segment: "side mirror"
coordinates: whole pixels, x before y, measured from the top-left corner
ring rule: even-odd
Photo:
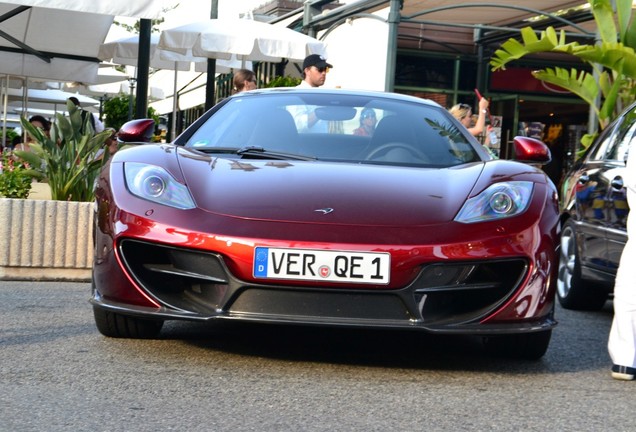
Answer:
[[[538,139],[521,136],[516,136],[513,141],[515,154],[514,159],[516,161],[542,165],[549,163],[551,160],[551,152],[547,145]]]
[[[118,141],[125,143],[146,143],[151,142],[152,136],[154,135],[155,123],[154,119],[137,119],[129,121],[122,125],[117,134]]]

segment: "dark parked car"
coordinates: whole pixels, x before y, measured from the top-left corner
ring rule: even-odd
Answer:
[[[559,264],[558,298],[562,306],[569,309],[588,310],[596,310],[601,308],[613,291],[614,280],[622,251],[626,242],[626,221],[629,210],[626,199],[626,191],[622,184],[629,144],[636,136],[636,104],[626,109],[623,114],[602,132],[586,154],[566,176],[562,185],[563,223]]]
[[[553,326],[559,213],[556,187],[536,165],[549,161],[550,152],[542,142],[520,136],[514,143],[516,158],[529,164],[492,158],[444,108],[432,102],[397,94],[318,89],[270,89],[241,93],[226,99],[205,114],[171,144],[146,144],[118,151],[104,169],[98,182],[92,303],[98,331],[111,337],[155,337],[165,320],[232,320],[282,324],[383,328],[484,336],[486,347],[494,352],[539,359],[548,347]],[[118,136],[127,141],[139,140],[151,124],[142,120],[126,125]],[[366,136],[353,133],[372,111],[378,126]]]

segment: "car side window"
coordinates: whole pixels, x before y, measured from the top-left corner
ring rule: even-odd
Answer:
[[[594,146],[589,155],[589,161],[616,160],[621,160],[624,154],[633,134],[630,130],[636,119],[636,109],[632,109],[620,118],[614,123],[602,131],[600,135],[595,142]]]
[[[628,151],[630,146],[636,139],[636,123],[632,123],[632,124],[628,131],[624,136],[623,139],[617,140],[617,144],[612,150],[607,159],[622,162],[626,161]]]
[[[607,149],[604,159],[607,160],[618,161],[623,162],[629,146],[635,136],[636,130],[636,109],[629,112],[623,117],[615,135],[615,138],[612,143]]]
[[[614,132],[614,128],[606,128],[597,139],[595,147],[590,154],[589,160],[594,161],[599,161],[604,159],[607,152],[607,149],[611,147],[615,140],[616,135]]]

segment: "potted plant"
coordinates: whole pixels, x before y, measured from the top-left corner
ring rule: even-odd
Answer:
[[[51,196],[53,200],[86,202],[92,201],[94,197],[93,193],[94,181],[105,160],[96,158],[98,152],[112,132],[106,131],[94,135],[88,124],[88,117],[82,118],[80,109],[71,102],[67,102],[69,117],[57,113],[56,122],[51,126],[50,136],[46,135],[41,129],[35,127],[25,118],[21,118],[21,125],[36,142],[30,145],[32,151],[16,151],[15,155],[29,164],[33,168],[29,172],[32,176],[47,181],[51,190]],[[81,130],[87,131],[82,135]]]
[[[14,151],[15,158],[25,164],[21,173],[30,177],[35,177],[49,183],[52,200],[41,200],[0,198],[0,216],[4,223],[0,225],[0,279],[27,280],[89,280],[93,261],[93,242],[92,238],[94,183],[104,162],[96,157],[98,152],[111,132],[107,131],[93,135],[92,131],[80,133],[82,122],[80,110],[71,103],[67,103],[69,117],[58,114],[49,136],[23,118],[21,122],[23,128],[36,142],[30,144],[30,151]]]

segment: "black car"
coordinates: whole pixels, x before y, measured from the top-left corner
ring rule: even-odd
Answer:
[[[626,198],[626,190],[623,185],[623,177],[626,164],[628,148],[632,140],[636,139],[636,103],[627,108],[611,125],[604,129],[587,153],[565,177],[562,187],[562,227],[557,292],[558,299],[563,308],[581,310],[596,310],[601,309],[612,293],[621,254],[627,240],[626,223],[629,210]]]

